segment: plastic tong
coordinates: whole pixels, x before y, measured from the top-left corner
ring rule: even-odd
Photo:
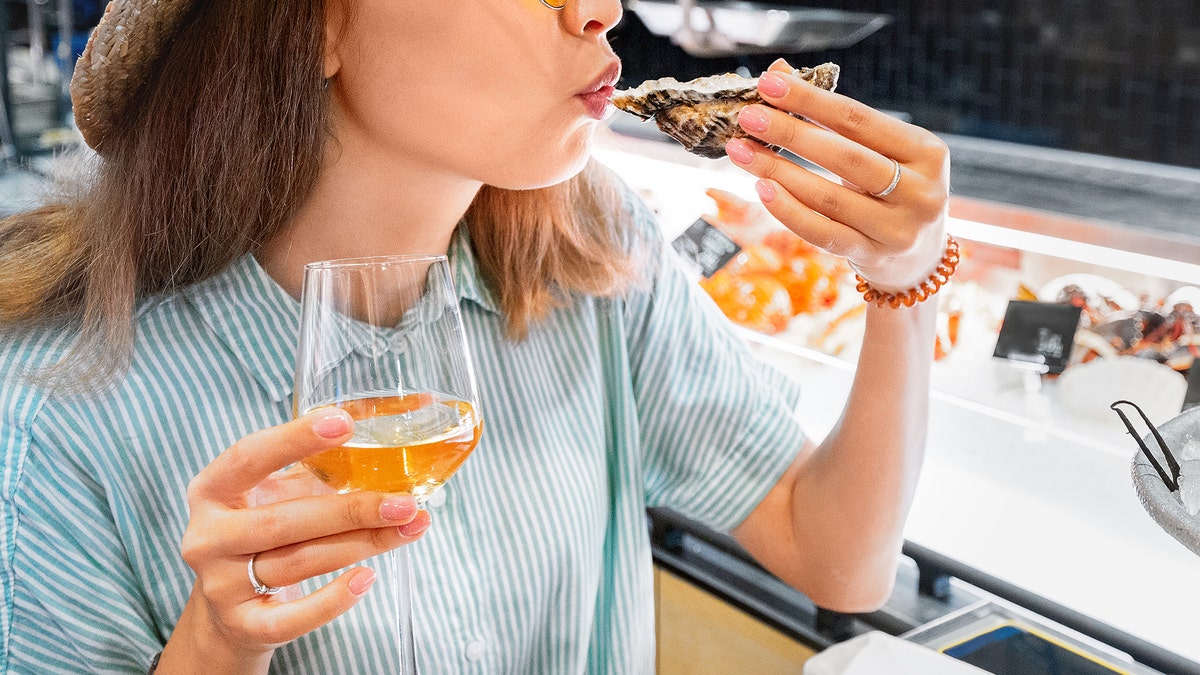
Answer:
[[[1161,435],[1141,408],[1130,401],[1124,400],[1118,400],[1110,405],[1110,408],[1116,412],[1128,430],[1129,434],[1134,437],[1143,453],[1171,492],[1178,491],[1179,487],[1180,467]],[[1171,472],[1169,476],[1145,442],[1136,432],[1133,425],[1125,413],[1118,406],[1122,404],[1129,405],[1137,411],[1157,442]]]

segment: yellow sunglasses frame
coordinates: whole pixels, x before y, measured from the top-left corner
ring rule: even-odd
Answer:
[[[553,4],[550,0],[541,0],[542,4],[549,8],[554,10],[559,11],[565,8],[566,0],[552,0],[555,2],[562,3],[557,5]]]

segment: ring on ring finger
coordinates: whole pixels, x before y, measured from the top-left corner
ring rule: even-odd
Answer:
[[[901,176],[901,168],[900,164],[897,160],[892,159],[894,170],[893,176],[889,186],[878,192],[871,192],[870,195],[878,199],[881,199],[891,194],[899,184]]]
[[[265,596],[270,596],[278,593],[283,590],[282,587],[275,587],[269,586],[261,582],[256,574],[254,565],[258,552],[250,556],[247,565],[247,573],[256,595]]]

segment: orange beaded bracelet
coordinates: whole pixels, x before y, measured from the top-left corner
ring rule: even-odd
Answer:
[[[867,280],[856,274],[856,290],[862,294],[867,303],[873,302],[880,307],[887,305],[893,308],[898,308],[902,305],[908,307],[923,301],[936,294],[949,280],[955,272],[960,261],[958,242],[948,234],[945,252],[936,269],[927,279],[911,289],[897,293],[885,293],[873,288]]]

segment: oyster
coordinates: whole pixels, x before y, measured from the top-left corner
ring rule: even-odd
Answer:
[[[748,104],[764,102],[757,92],[757,79],[729,73],[681,82],[671,77],[647,81],[635,88],[615,92],[611,100],[615,107],[646,120],[653,119],[661,130],[681,142],[688,151],[706,158],[717,159],[725,156],[725,143],[733,138],[747,136],[737,123],[738,112]],[[836,88],[840,67],[833,62],[810,68],[798,69],[793,73],[818,87],[832,91]]]

